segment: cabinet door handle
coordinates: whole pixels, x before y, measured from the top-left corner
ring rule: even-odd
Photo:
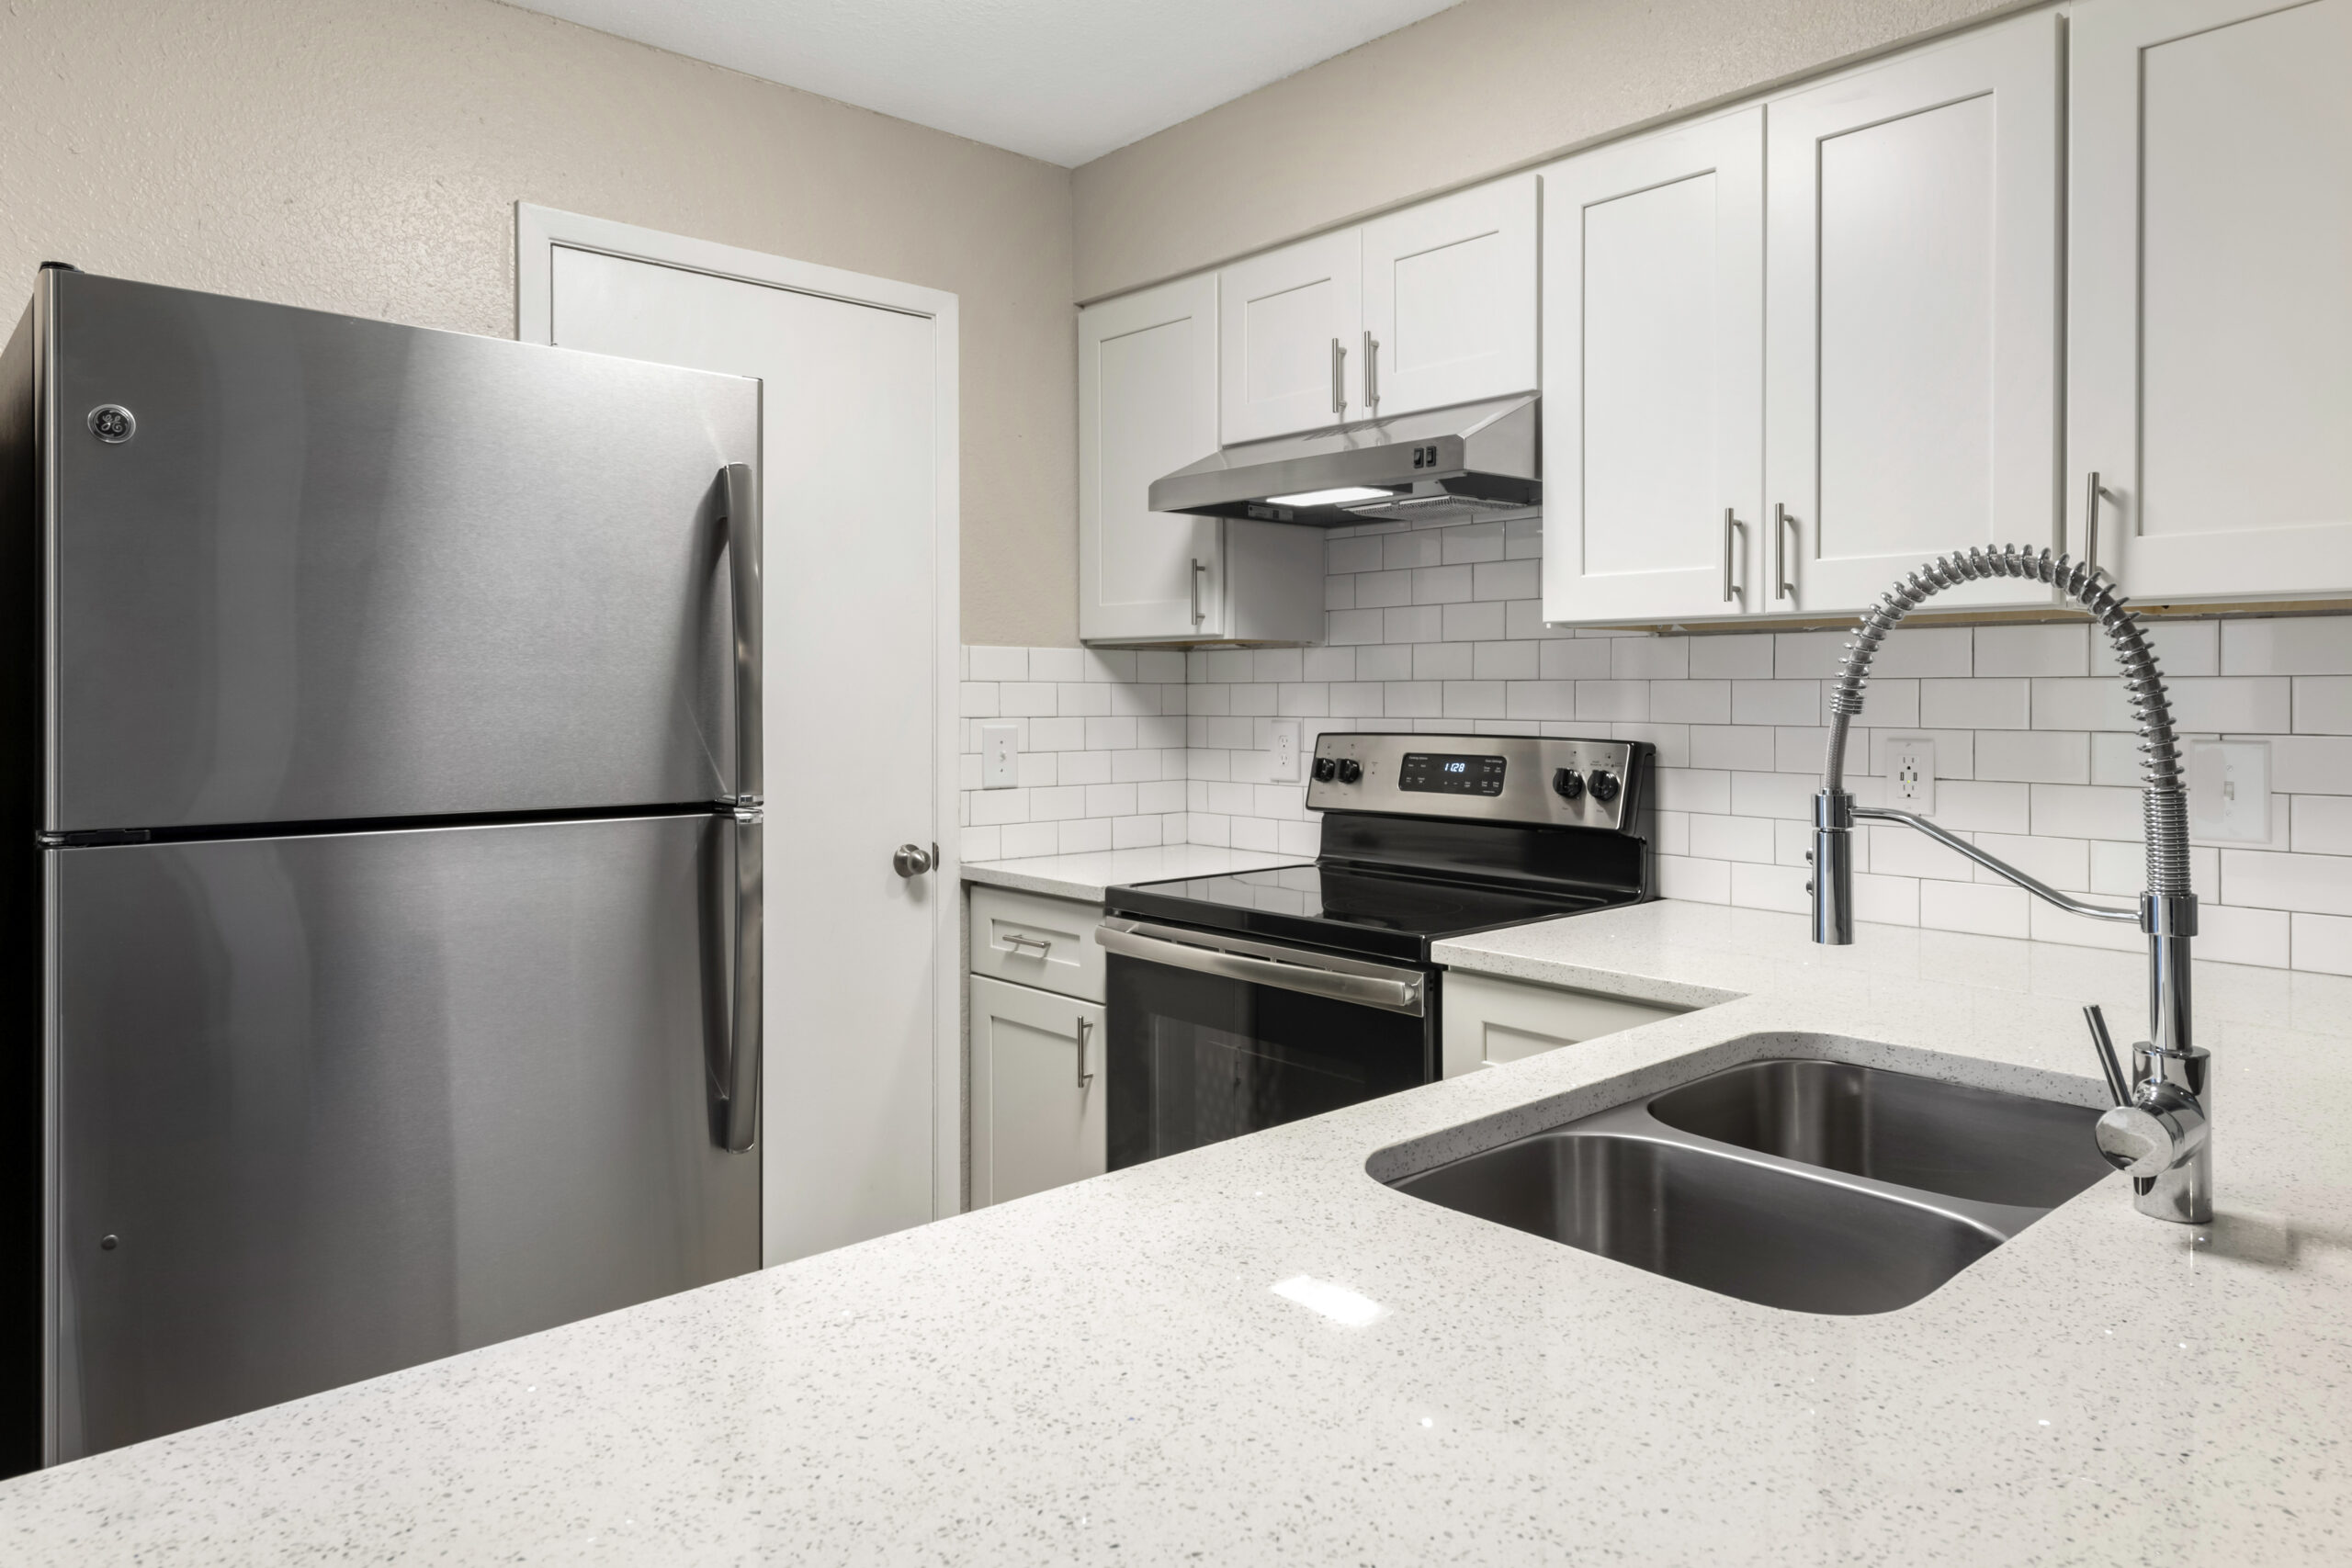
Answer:
[[[1735,586],[1735,538],[1744,545],[1746,525],[1736,519],[1734,509],[1726,507],[1724,513],[1723,562],[1723,601],[1727,604],[1738,599],[1744,604],[1744,586]]]
[[[2113,492],[2102,487],[2100,472],[2093,469],[2087,475],[2085,508],[2084,566],[2094,573],[2098,570],[2098,556],[2099,511],[2102,499],[2114,500]]]
[[[1007,945],[1018,948],[1035,947],[1038,951],[1038,955],[1042,957],[1049,952],[1052,944],[1049,940],[1023,933],[1006,933],[1000,939]]]
[[[1093,1018],[1081,1015],[1077,1021],[1077,1087],[1083,1090],[1090,1087],[1094,1075],[1087,1070],[1086,1064],[1089,1040],[1094,1025]]]
[[[1379,344],[1367,328],[1363,334],[1364,357],[1363,367],[1365,403],[1368,416],[1376,416],[1379,400],[1378,380],[1378,355]]]
[[[1775,503],[1773,511],[1775,600],[1794,599],[1796,589],[1788,573],[1786,542],[1789,529],[1796,521],[1788,515],[1782,503]]]
[[[1207,570],[1207,563],[1201,558],[1193,558],[1191,561],[1190,601],[1190,618],[1196,626],[1204,619],[1202,593],[1203,580]]]
[[[1346,405],[1344,394],[1344,361],[1347,351],[1340,339],[1335,336],[1331,341],[1331,376],[1332,411],[1335,416],[1343,416]]]

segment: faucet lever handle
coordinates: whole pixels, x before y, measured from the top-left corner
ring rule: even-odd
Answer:
[[[2100,1007],[2095,1003],[2084,1006],[2083,1013],[2091,1035],[2093,1044],[2114,1105],[2120,1108],[2130,1102],[2130,1090]]]

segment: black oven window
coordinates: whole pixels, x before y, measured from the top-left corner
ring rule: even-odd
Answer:
[[[1107,963],[1108,1164],[1120,1168],[1369,1100],[1427,1081],[1434,1066],[1432,1020],[1113,954]]]
[[[1153,1142],[1162,1151],[1195,1147],[1357,1102],[1368,1097],[1365,1066],[1300,1046],[1264,1043],[1241,1034],[1170,1017],[1152,1020]]]

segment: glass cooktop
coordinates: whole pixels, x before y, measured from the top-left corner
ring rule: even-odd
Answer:
[[[1143,884],[1110,889],[1106,902],[1111,912],[1303,942],[1340,951],[1427,962],[1430,942],[1503,926],[1571,914],[1628,901],[1629,895],[1555,886],[1512,886],[1403,874],[1338,864],[1302,864],[1260,871]]]

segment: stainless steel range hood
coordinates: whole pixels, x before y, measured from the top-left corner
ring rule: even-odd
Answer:
[[[1152,482],[1148,494],[1150,510],[1322,526],[1383,520],[1452,520],[1530,507],[1541,503],[1537,395],[1529,393],[1232,446]]]

